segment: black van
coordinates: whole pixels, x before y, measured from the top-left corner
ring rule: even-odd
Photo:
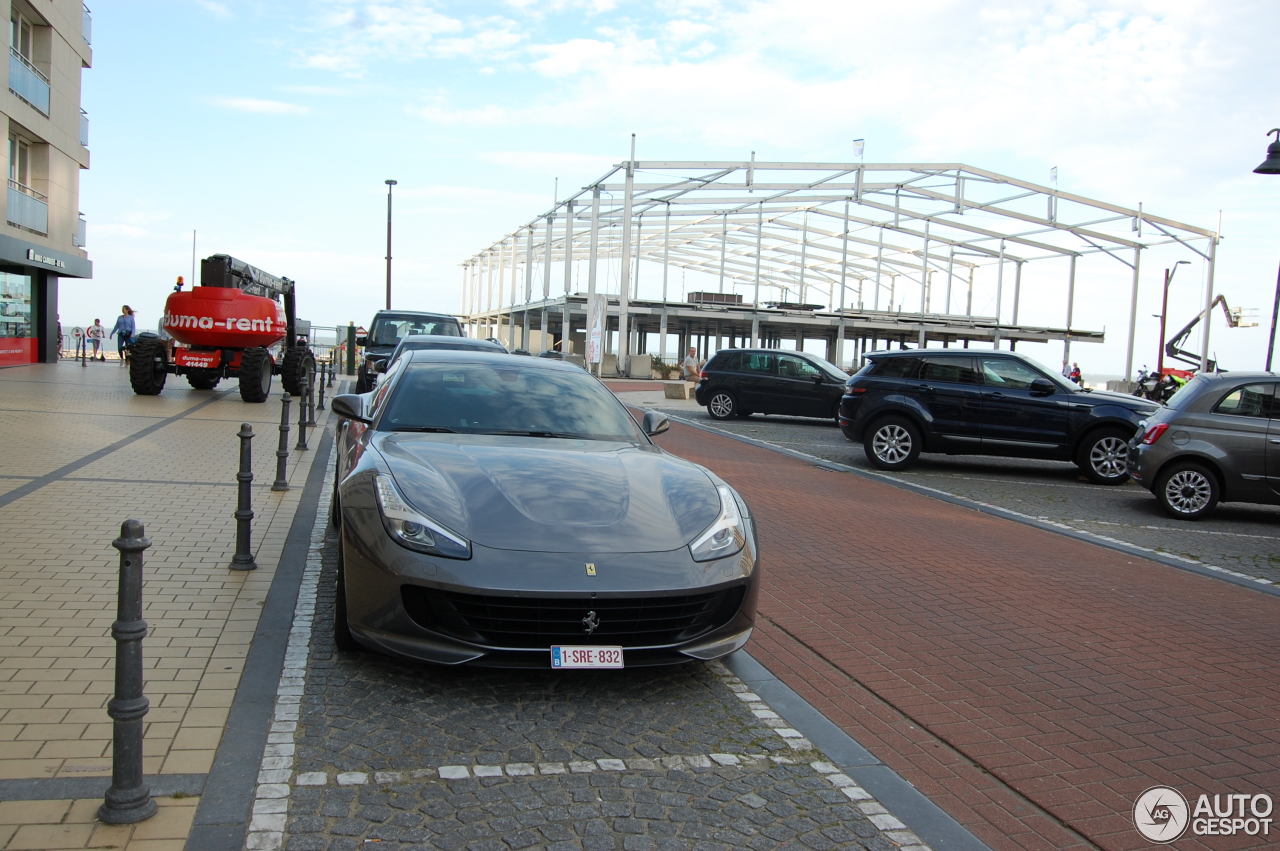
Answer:
[[[389,358],[401,340],[407,336],[424,334],[461,337],[465,336],[458,320],[451,315],[395,310],[379,310],[369,325],[368,335],[357,338],[357,345],[364,347],[364,355],[359,364],[355,393],[367,393],[375,387],[377,371],[375,365]]]

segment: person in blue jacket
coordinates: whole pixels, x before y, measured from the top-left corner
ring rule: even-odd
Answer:
[[[125,351],[127,346],[131,344],[133,337],[136,332],[136,326],[133,310],[125,304],[122,308],[122,313],[116,320],[110,334],[116,337],[121,366],[125,365]]]

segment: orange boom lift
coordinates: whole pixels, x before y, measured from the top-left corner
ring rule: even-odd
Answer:
[[[298,342],[294,280],[277,277],[225,254],[216,254],[201,261],[201,284],[187,292],[177,291],[168,296],[162,327],[178,343],[171,363],[165,342],[156,334],[141,333],[132,347],[130,370],[131,387],[138,395],[159,395],[169,374],[184,375],[193,389],[213,389],[223,378],[238,378],[241,398],[247,402],[264,402],[270,394],[272,376],[279,373],[286,393],[300,395],[315,372],[315,358],[306,341]]]

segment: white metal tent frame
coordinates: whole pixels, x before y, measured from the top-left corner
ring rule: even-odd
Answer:
[[[951,315],[957,288],[966,291],[964,316],[971,316],[974,272],[996,266],[996,327],[1005,321],[1006,291],[1013,287],[1010,325],[1017,326],[1024,263],[1068,258],[1064,360],[1069,356],[1078,261],[1097,255],[1132,270],[1125,375],[1131,379],[1142,250],[1167,244],[1207,260],[1206,307],[1212,300],[1217,234],[1210,230],[1044,186],[962,164],[888,164],[756,162],[746,162],[627,161],[463,262],[463,311],[469,321],[519,310],[518,291],[522,282],[525,308],[535,300],[534,271],[541,265],[542,301],[551,297],[551,264],[564,263],[564,295],[572,292],[572,264],[586,255],[589,301],[601,288],[599,260],[617,258],[619,311],[619,361],[625,365],[628,348],[628,302],[638,296],[639,259],[662,264],[662,302],[667,303],[670,265],[716,276],[721,292],[744,284],[752,289],[751,309],[760,308],[762,287],[780,291],[782,303],[794,292],[802,305],[815,289],[826,294],[843,318],[852,297],[858,309],[880,309],[882,295],[896,296],[900,277],[913,291],[909,313]],[[1201,339],[1202,370],[1208,361],[1208,328]],[[753,325],[752,344],[758,344],[758,322]],[[844,344],[843,319],[837,343]]]

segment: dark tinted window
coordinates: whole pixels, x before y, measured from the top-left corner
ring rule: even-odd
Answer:
[[[781,377],[811,380],[822,375],[818,368],[804,359],[789,355],[779,355],[778,360],[778,370]]]
[[[739,369],[745,372],[761,374],[775,374],[775,356],[767,353],[742,353],[742,362]]]
[[[868,376],[890,378],[914,378],[918,373],[921,363],[921,358],[917,357],[899,356],[881,358],[875,361],[871,369],[866,373]]]
[[[377,425],[380,430],[444,429],[465,434],[504,433],[550,435],[642,443],[643,438],[627,411],[601,383],[580,370],[564,370],[522,366],[520,359],[513,358],[496,363],[414,361],[405,366],[386,403],[386,411]]]
[[[978,378],[972,358],[964,357],[926,357],[923,361],[923,365],[919,378],[924,380],[951,383],[968,384],[979,384]]]
[[[406,336],[425,334],[462,337],[459,323],[451,317],[430,317],[406,315],[385,314],[376,318],[374,326],[370,331],[369,338],[370,345],[381,346],[395,346]]]
[[[1254,384],[1234,389],[1223,398],[1214,409],[1216,413],[1238,416],[1264,418],[1276,416],[1277,412],[1273,410],[1274,406],[1274,384]]]
[[[737,371],[739,367],[740,353],[736,352],[721,352],[713,357],[707,368],[716,370]]]
[[[1045,377],[1022,363],[1012,359],[995,358],[982,360],[982,371],[984,383],[989,386],[1002,389],[1029,389],[1034,381]]]

